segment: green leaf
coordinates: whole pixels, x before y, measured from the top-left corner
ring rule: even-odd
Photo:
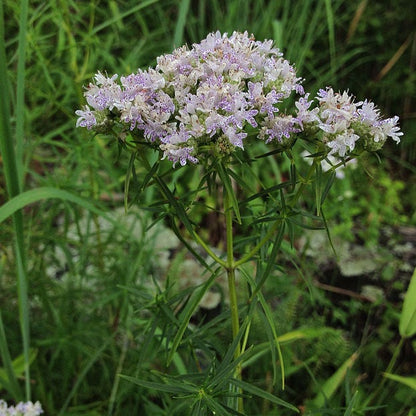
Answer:
[[[172,394],[181,395],[192,393],[197,394],[198,390],[197,386],[190,385],[183,383],[178,383],[172,384],[153,382],[144,380],[129,376],[120,374],[119,377],[123,379],[132,383],[148,389],[152,389],[158,391]]]
[[[0,354],[4,368],[0,368],[0,388],[4,388],[9,391],[9,393],[13,395],[15,399],[24,399],[19,385],[17,379],[18,374],[16,372],[11,359],[8,346],[3,324],[2,316],[0,310]]]
[[[281,189],[287,188],[291,186],[291,182],[287,181],[286,181],[268,188],[264,189],[257,193],[249,197],[240,203],[245,204],[256,199],[271,195],[274,192]]]
[[[136,157],[136,153],[132,152],[129,162],[128,166],[124,183],[124,204],[126,212],[127,212],[128,208],[128,197],[131,179],[134,175],[134,164]]]
[[[0,2],[0,88],[2,92],[2,98],[0,102],[0,159],[2,159],[3,171],[6,182],[7,193],[12,198],[20,194],[22,187],[24,174],[23,155],[24,121],[25,117],[24,104],[24,83],[27,28],[28,0],[20,0],[19,32],[17,54],[17,84],[15,105],[17,110],[13,115],[15,119],[15,134],[13,138],[11,122],[9,88],[10,84],[8,76],[4,22],[3,2]],[[17,209],[13,214],[14,237],[15,241],[16,274],[19,314],[19,321],[21,330],[25,363],[25,383],[26,399],[30,398],[31,394],[29,353],[30,344],[29,311],[27,265],[27,257],[24,240],[23,213]]]
[[[99,215],[104,216],[109,221],[116,224],[117,222],[106,216],[104,212],[102,211],[89,201],[86,199],[73,194],[67,191],[50,187],[41,187],[24,192],[13,198],[0,207],[0,223],[19,210],[35,202],[46,199],[60,199],[75,203],[86,209]]]
[[[308,328],[296,330],[292,331],[276,337],[275,342],[279,345],[289,344],[293,342],[297,341],[301,339],[312,339],[322,337],[328,332],[328,329],[324,327],[325,328]],[[253,349],[252,355],[249,359],[244,361],[243,365],[243,369],[248,367],[255,363],[259,358],[267,354],[271,353],[270,345],[270,341],[267,342],[259,343]],[[266,327],[266,331],[269,329]]]
[[[315,192],[316,212],[318,216],[320,214],[322,198],[322,182],[323,174],[322,167],[320,163],[316,163],[315,166],[316,177],[315,180]]]
[[[96,361],[100,358],[106,349],[113,339],[114,338],[110,337],[104,342],[100,348],[93,353],[91,357],[84,366],[85,367],[81,368],[77,374],[75,381],[71,390],[67,396],[65,401],[58,415],[58,416],[62,416],[67,414],[67,409],[72,399],[77,393],[81,385],[87,374]]]
[[[279,230],[276,234],[275,239],[273,243],[271,252],[268,256],[266,266],[262,272],[256,283],[256,287],[252,295],[252,299],[260,290],[267,279],[270,275],[273,268],[276,264],[276,259],[283,240],[284,235],[285,231],[285,224],[283,221]]]
[[[321,196],[321,207],[325,200],[333,184],[336,177],[336,171],[334,170],[329,173],[329,176],[324,189],[323,190]]]
[[[231,379],[230,382],[236,386],[244,391],[269,401],[278,405],[282,406],[299,413],[299,411],[296,407],[272,394],[244,381],[235,379]]]
[[[217,165],[218,174],[224,186],[225,191],[228,195],[229,199],[237,220],[240,225],[241,223],[241,218],[240,214],[238,201],[231,183],[229,170],[223,164],[219,162]]]
[[[402,337],[410,337],[416,334],[416,267],[415,269],[409,285],[404,301],[399,324],[399,332]]]
[[[173,341],[172,342],[172,346],[168,358],[167,362],[168,366],[171,363],[175,353],[189,324],[191,318],[200,302],[202,298],[206,292],[214,282],[218,274],[221,269],[219,267],[216,272],[212,274],[205,284],[199,287],[192,295],[189,301],[184,309],[181,314],[180,319],[181,324],[180,325]]]
[[[253,278],[242,268],[241,271],[250,284],[254,288],[251,298],[257,297],[261,305],[264,313],[259,315],[264,321],[266,325],[265,327],[267,335],[269,339],[269,351],[271,352],[273,365],[273,383],[275,383],[277,374],[277,362],[275,350],[277,350],[278,356],[280,362],[282,383],[282,389],[284,389],[285,377],[285,372],[283,358],[277,334],[272,312],[262,293],[259,289],[260,285],[254,282]],[[262,277],[260,282],[261,286],[264,282],[264,278]]]
[[[238,366],[248,358],[251,355],[252,349],[248,349],[241,354],[238,358],[234,359],[236,349],[238,348],[241,339],[247,326],[247,320],[242,326],[239,331],[237,335],[228,349],[226,354],[223,359],[219,367],[217,368],[216,373],[208,385],[208,389],[216,390],[224,388],[224,383],[228,383],[228,380],[232,378]]]
[[[174,213],[179,219],[191,235],[194,235],[195,233],[191,222],[181,201],[175,197],[174,193],[172,192],[166,184],[159,176],[155,175],[154,178],[156,182],[161,190],[162,194],[166,197],[170,205],[173,209]]]
[[[400,376],[393,374],[387,373],[383,373],[383,376],[392,380],[396,381],[405,385],[411,388],[416,391],[416,377],[406,377]]]
[[[348,408],[346,410],[344,414],[344,416],[353,416],[355,413],[354,408],[355,410],[355,406],[358,401],[359,395],[358,396],[358,391],[356,391],[353,396],[351,400],[346,400],[348,404]]]
[[[330,399],[339,387],[346,375],[348,370],[351,368],[358,357],[358,353],[355,353],[350,356],[332,376],[321,386],[321,390],[313,400],[312,402],[316,407],[320,407],[324,406],[325,402]]]
[[[4,388],[10,392],[16,400],[19,399],[19,400],[24,399],[17,379],[25,372],[26,363],[26,359],[24,355],[19,355],[16,359],[12,361],[8,349],[7,340],[4,329],[2,318],[0,312],[0,354],[4,368],[0,368],[0,389]],[[28,364],[30,365],[35,359],[38,351],[30,348],[28,356]]]
[[[190,0],[182,0],[180,3],[179,8],[175,31],[173,41],[173,48],[177,48],[181,46],[183,43],[183,38],[185,25],[187,21],[187,16],[190,5]]]
[[[226,416],[230,415],[230,414],[224,406],[219,403],[213,398],[208,395],[204,394],[203,399],[206,403],[210,410],[212,410],[212,414],[215,415],[219,415]]]
[[[296,341],[300,339],[311,339],[323,336],[327,332],[327,328],[306,328],[304,329],[294,330],[281,335],[277,339],[280,344],[290,343]]]

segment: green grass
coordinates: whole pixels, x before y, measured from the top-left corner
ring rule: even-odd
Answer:
[[[340,207],[335,193],[328,196],[327,218],[337,237],[377,244],[382,226],[415,225],[415,107],[415,6],[406,2],[327,1],[159,0],[109,2],[58,0],[45,2],[4,0],[0,2],[0,286],[0,398],[9,401],[40,400],[47,415],[184,415],[189,403],[144,387],[167,382],[161,374],[167,372],[174,382],[185,380],[193,388],[212,381],[209,369],[233,370],[216,357],[230,357],[229,342],[230,324],[226,307],[203,326],[197,313],[193,331],[177,324],[178,313],[190,310],[185,306],[192,289],[180,293],[173,259],[167,282],[158,281],[158,266],[153,262],[155,238],[151,226],[159,213],[157,204],[137,215],[137,235],[114,211],[123,207],[124,181],[129,160],[107,137],[90,138],[88,133],[75,128],[75,110],[84,104],[83,89],[97,70],[123,75],[154,64],[159,55],[185,43],[198,42],[211,31],[246,30],[260,40],[271,37],[297,69],[311,92],[326,84],[338,89],[348,88],[360,99],[368,97],[380,105],[387,116],[402,115],[403,145],[385,149],[381,165],[374,160],[365,161],[371,176],[363,185],[354,171],[338,184],[336,192],[351,196]],[[258,397],[247,401],[247,414],[295,414],[266,399],[276,397],[298,406],[323,405],[322,415],[407,415],[416,404],[411,388],[386,379],[378,397],[366,404],[368,393],[374,390],[399,341],[398,318],[409,274],[385,276],[377,284],[388,293],[385,305],[329,296],[313,283],[319,271],[283,240],[285,272],[277,271],[267,283],[264,310],[254,317],[250,341],[254,346],[244,378],[247,394]],[[245,175],[250,184],[256,176],[271,187],[276,177],[288,175],[289,162],[274,160]],[[287,334],[281,343],[286,375],[286,391],[280,391],[281,381],[270,363],[269,340]],[[172,175],[178,189],[185,191],[200,180],[196,172],[178,170]],[[403,352],[392,372],[401,376],[415,376]],[[139,202],[149,207],[159,199],[156,189],[147,188]],[[415,358],[414,339],[406,340],[403,349]],[[339,276],[328,277],[326,283],[334,287],[343,284]],[[365,326],[364,330],[347,325],[356,319]],[[403,44],[405,48],[397,61],[391,60]],[[204,233],[211,236],[210,221],[206,219]],[[268,321],[275,319],[277,335],[268,326]],[[221,397],[220,380],[215,380],[216,394]],[[141,384],[126,382],[127,377],[143,380]],[[357,349],[360,353],[351,367],[351,358]],[[154,279],[160,288],[148,289]],[[178,325],[184,338],[177,338]],[[184,369],[193,374],[186,380]]]

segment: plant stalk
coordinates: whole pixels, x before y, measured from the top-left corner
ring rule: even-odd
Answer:
[[[224,211],[226,226],[226,236],[227,258],[226,267],[228,283],[230,308],[231,313],[232,333],[234,339],[238,336],[240,329],[237,292],[236,287],[235,273],[236,267],[234,260],[233,229],[233,210],[229,196],[227,191],[224,186]],[[241,363],[239,363],[236,368],[234,376],[236,379],[241,380],[242,376],[242,370]],[[236,404],[236,410],[242,413],[243,411],[243,401],[242,397],[238,397]],[[241,349],[241,342],[239,341],[236,346],[234,357],[237,360],[240,356],[242,352]],[[240,393],[239,389],[236,393]]]

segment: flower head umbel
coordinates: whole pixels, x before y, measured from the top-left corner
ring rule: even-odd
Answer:
[[[145,142],[163,153],[163,157],[177,164],[197,163],[211,154],[216,156],[227,155],[237,148],[244,149],[252,137],[274,144],[281,150],[291,147],[300,132],[319,133],[319,140],[326,146],[328,154],[343,158],[351,154],[359,143],[364,150],[374,151],[380,149],[389,136],[398,143],[402,134],[399,130],[397,117],[383,120],[374,104],[367,101],[356,103],[348,92],[336,93],[330,88],[320,90],[315,101],[309,101],[309,94],[305,94],[302,85],[302,79],[297,76],[294,68],[273,45],[272,41],[257,41],[246,33],[235,32],[230,36],[217,32],[211,34],[190,49],[184,46],[158,58],[156,67],[120,77],[116,74],[110,77],[99,72],[95,76],[95,81],[89,84],[84,94],[88,105],[75,112],[78,117],[76,125],[100,132],[112,133],[120,138],[130,135],[137,141]],[[293,94],[300,95],[292,112],[287,112],[286,100]]]

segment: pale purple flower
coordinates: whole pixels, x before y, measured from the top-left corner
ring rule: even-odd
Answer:
[[[95,110],[113,109],[116,102],[121,99],[121,88],[116,82],[118,75],[116,74],[110,78],[105,76],[99,71],[95,76],[96,84],[90,83],[84,95],[85,95],[88,105],[92,107]]]
[[[188,161],[192,163],[198,163],[198,159],[193,156],[194,149],[191,147],[179,147],[169,143],[165,144],[161,144],[160,149],[164,152],[163,159],[166,158],[173,162],[173,166],[179,162],[181,166],[184,166]]]
[[[345,90],[342,94],[334,92],[332,88],[328,88],[325,90],[321,89],[318,93],[318,99],[320,106],[320,116],[327,124],[335,124],[342,121],[350,122],[356,114],[356,109],[357,105],[354,101],[352,96],[350,96]]]
[[[224,134],[229,140],[231,144],[242,149],[244,148],[243,144],[243,140],[247,135],[247,133],[243,132],[237,132],[236,129],[231,126],[229,126],[224,129],[223,128]]]
[[[319,108],[315,108],[310,111],[311,104],[312,106],[313,101],[308,101],[309,95],[311,94],[307,93],[304,97],[298,98],[300,99],[294,103],[297,109],[297,114],[295,120],[299,125],[302,130],[304,124],[312,123],[320,121],[318,114],[319,112]]]
[[[289,115],[284,116],[279,116],[271,118],[266,117],[265,122],[260,132],[259,137],[267,143],[269,143],[275,140],[280,143],[285,142],[288,138],[289,140],[293,133],[298,133],[302,130],[295,126],[296,120],[295,118]]]
[[[361,108],[358,108],[356,112],[357,114],[358,119],[362,122],[369,125],[374,125],[379,122],[380,116],[380,111],[375,107],[374,103],[373,103],[366,100],[361,103]]]
[[[403,134],[397,124],[399,119],[397,116],[387,119],[381,119],[379,109],[375,107],[374,103],[365,100],[357,111],[357,117],[363,124],[369,127],[374,143],[384,143],[387,138],[391,137],[396,143],[400,143],[400,138]]]
[[[279,110],[276,105],[283,100],[284,96],[283,92],[277,92],[276,90],[272,90],[265,94],[263,88],[263,82],[258,82],[254,83],[252,82],[248,82],[248,103],[256,108],[260,113],[269,115],[267,117],[273,117]]]
[[[78,110],[74,113],[80,118],[78,118],[76,123],[76,127],[85,127],[89,129],[90,129],[96,125],[97,123],[94,113],[88,106],[84,106],[84,110]]]
[[[398,124],[399,119],[398,115],[393,117],[385,120],[380,121],[380,127],[383,132],[385,136],[390,137],[397,143],[401,142],[400,141],[400,137],[404,133],[400,131],[400,127],[396,125]]]
[[[355,142],[359,139],[358,135],[354,134],[352,130],[346,130],[336,135],[334,139],[328,142],[327,145],[330,149],[329,155],[337,155],[341,157],[345,157],[349,153],[354,150],[355,146]]]

